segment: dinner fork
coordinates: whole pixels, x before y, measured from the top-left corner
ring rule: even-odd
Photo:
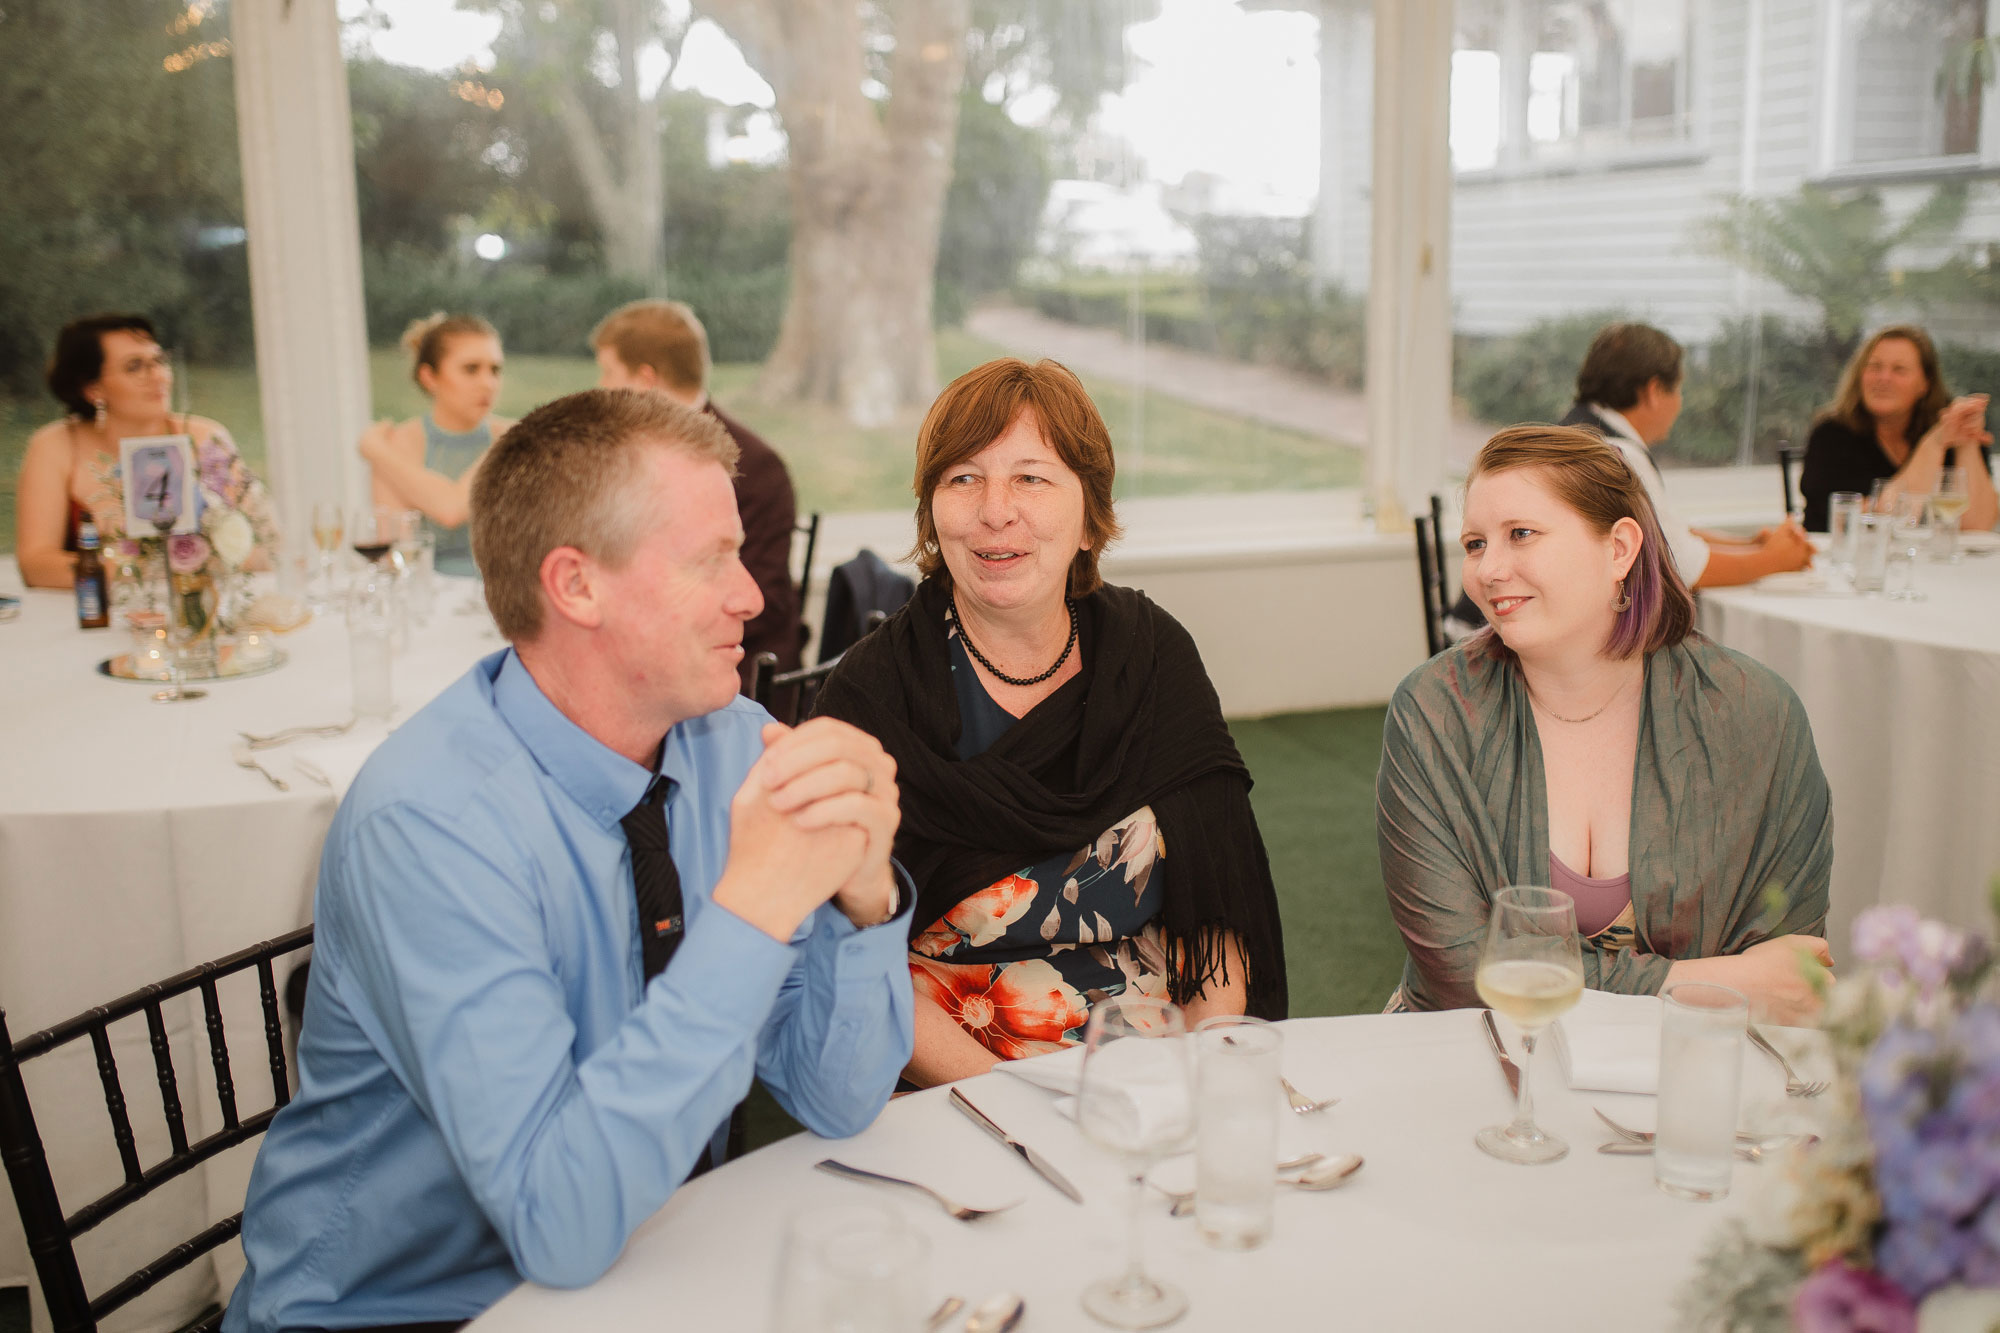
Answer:
[[[922,1192],[938,1203],[954,1218],[961,1221],[972,1221],[1011,1209],[1021,1203],[1019,1199],[991,1208],[975,1208],[958,1204],[931,1188],[918,1182],[869,1171],[851,1166],[833,1159],[823,1159],[815,1164],[817,1170],[851,1179],[896,1185]]]
[[[264,777],[278,790],[288,792],[290,788],[288,783],[261,765],[251,753],[248,745],[239,744],[233,748],[233,757],[237,765],[242,768],[256,771]]]
[[[1305,1096],[1281,1074],[1280,1081],[1291,1110],[1298,1115],[1308,1115],[1328,1109],[1337,1104],[1339,1099],[1314,1100]]]
[[[1593,1108],[1594,1112],[1603,1123],[1623,1139],[1636,1144],[1653,1144],[1657,1136],[1654,1132],[1631,1129],[1614,1120],[1599,1108]],[[1758,1144],[1766,1142],[1771,1136],[1758,1136],[1738,1131],[1735,1137],[1738,1144]]]
[[[262,736],[246,732],[239,732],[250,749],[255,750],[279,746],[304,736],[332,737],[346,734],[355,724],[355,720],[351,718],[344,723],[319,726],[296,726]]]
[[[1808,1098],[1820,1095],[1830,1086],[1827,1080],[1808,1081],[1800,1078],[1785,1056],[1758,1031],[1753,1023],[1746,1028],[1751,1042],[1778,1062],[1786,1077],[1785,1091],[1788,1096]]]

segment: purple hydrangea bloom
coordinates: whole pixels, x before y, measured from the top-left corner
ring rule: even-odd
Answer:
[[[219,496],[228,497],[232,475],[233,456],[228,449],[212,439],[203,443],[198,450],[198,463],[201,487]]]
[[[1914,907],[1897,904],[1876,906],[1865,910],[1856,917],[1852,930],[1852,949],[1858,961],[1869,964],[1897,962],[1904,955],[1922,923],[1922,916]]]
[[[1891,1221],[1877,1250],[1877,1268],[1918,1301],[1934,1290],[1951,1282],[1957,1276],[1962,1259],[1973,1249],[1973,1233],[1968,1229],[1961,1229],[1933,1216],[1910,1221]]]
[[[1996,1196],[1982,1211],[1974,1226],[1975,1233],[1985,1248],[2000,1255],[2000,1196]]]
[[[1953,1221],[1967,1219],[1986,1201],[1990,1183],[1982,1163],[1974,1161],[1962,1138],[1955,1134],[1939,1134],[1917,1150],[1912,1159],[1910,1176],[1912,1189],[1929,1213]]]
[[[1909,1295],[1879,1273],[1853,1268],[1838,1262],[1822,1266],[1806,1278],[1795,1295],[1792,1310],[1794,1329],[1799,1333],[1916,1333],[1916,1309]]]
[[[1873,1136],[1880,1142],[1884,1128],[1891,1124],[1908,1124],[1930,1107],[1930,1084],[1924,1068],[1936,1055],[1938,1043],[1935,1035],[1925,1030],[1899,1025],[1886,1029],[1865,1057],[1860,1076],[1861,1102]]]
[[[1989,1002],[1969,1006],[1953,1021],[1951,1039],[1967,1069],[1990,1075],[2000,1075],[2000,1006]]]
[[[1983,1243],[1976,1243],[1970,1247],[1960,1266],[1960,1281],[1967,1286],[1977,1288],[2000,1288],[2000,1250]]]
[[[1945,1110],[1963,1126],[2000,1126],[2000,1069],[1985,1072],[1964,1074],[1947,1099]]]

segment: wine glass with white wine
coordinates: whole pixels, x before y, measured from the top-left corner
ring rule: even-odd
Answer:
[[[1948,466],[1942,470],[1937,489],[1929,499],[1934,527],[1933,558],[1956,565],[1961,559],[1957,539],[1960,522],[1970,503],[1964,468]]]
[[[1523,1048],[1516,1115],[1511,1123],[1480,1129],[1474,1141],[1489,1155],[1522,1165],[1557,1161],[1568,1153],[1568,1143],[1536,1126],[1533,1117],[1531,1071],[1536,1042],[1543,1028],[1578,1003],[1584,982],[1573,898],[1559,891],[1537,886],[1514,886],[1501,889],[1494,897],[1485,946],[1474,982],[1479,995],[1488,1006],[1511,1019],[1521,1031]]]

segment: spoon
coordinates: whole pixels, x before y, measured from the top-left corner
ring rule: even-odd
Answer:
[[[1310,1191],[1322,1191],[1338,1188],[1364,1165],[1364,1160],[1360,1155],[1350,1154],[1333,1158],[1309,1168],[1294,1177],[1281,1177],[1279,1183]]]
[[[926,1320],[925,1327],[928,1333],[937,1333],[945,1327],[946,1323],[959,1313],[966,1306],[963,1298],[953,1295],[945,1298]]]
[[[1015,1293],[1002,1293],[987,1299],[972,1311],[964,1325],[965,1333],[1007,1333],[1019,1323],[1025,1311],[1025,1300]]]
[[[1150,1180],[1149,1184],[1170,1200],[1169,1216],[1178,1217],[1186,1216],[1193,1211],[1196,1192],[1192,1190],[1184,1191],[1172,1191]],[[1323,1154],[1310,1152],[1276,1163],[1274,1169],[1278,1173],[1312,1166],[1323,1160]]]

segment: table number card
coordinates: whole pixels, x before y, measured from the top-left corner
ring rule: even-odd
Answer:
[[[121,475],[123,479],[126,531],[134,536],[156,532],[191,533],[199,531],[199,508],[195,497],[196,461],[191,439],[185,435],[127,438],[120,442]]]

